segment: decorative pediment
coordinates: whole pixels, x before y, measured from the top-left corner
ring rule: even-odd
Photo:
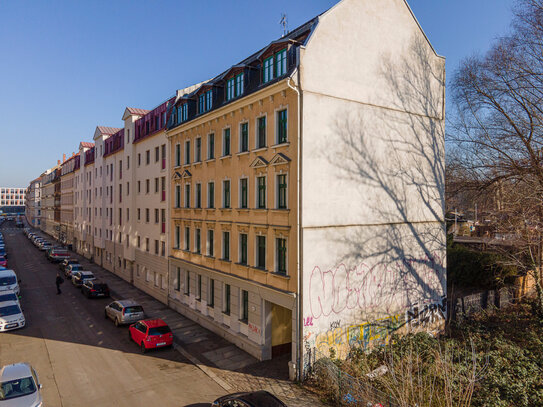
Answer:
[[[275,165],[288,164],[291,160],[291,159],[282,153],[277,153],[272,159],[270,162],[270,165]]]
[[[174,171],[173,175],[172,176],[172,180],[177,181],[175,180],[180,180],[182,178],[182,174],[178,171]]]
[[[185,170],[184,170],[182,174],[182,178],[189,178],[193,175],[189,172],[191,171]]]
[[[261,156],[257,156],[253,162],[250,165],[251,168],[260,168],[265,167],[268,165],[268,161]]]

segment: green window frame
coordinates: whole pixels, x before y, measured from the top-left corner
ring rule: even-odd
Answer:
[[[258,121],[257,143],[257,148],[262,148],[266,146],[266,116],[264,116],[257,119]]]
[[[214,159],[215,146],[214,145],[214,133],[212,133],[208,135],[208,159]]]
[[[201,114],[205,112],[206,111],[205,109],[206,103],[205,94],[201,94],[199,97],[199,113]]]
[[[281,174],[277,176],[278,196],[278,200],[277,205],[278,209],[286,209],[287,207],[287,178],[286,174]]]
[[[248,208],[248,180],[247,178],[244,178],[240,179],[240,208],[244,208],[244,209]]]
[[[266,237],[264,236],[257,236],[257,258],[256,267],[265,270],[266,266]]]
[[[286,49],[285,49],[278,51],[275,55],[275,77],[279,77],[285,74],[286,74],[287,68],[287,54]]]
[[[288,138],[287,136],[288,128],[287,123],[288,125],[287,118],[287,111],[285,108],[284,110],[278,111],[277,114],[277,143],[279,144],[286,143]]]
[[[227,156],[231,154],[230,145],[230,128],[227,128],[223,130],[223,156]]]
[[[178,143],[177,142],[175,149],[175,166],[177,167],[181,165],[181,145]],[[138,160],[140,157],[141,156],[138,156]]]
[[[234,77],[228,80],[227,81],[227,102],[235,97],[235,79]]]
[[[263,61],[263,83],[266,83],[270,81],[274,78],[273,72],[274,64],[274,60],[273,56],[271,56]]]
[[[276,244],[277,268],[276,272],[280,274],[286,275],[287,269],[287,252],[286,239],[282,238],[276,238]]]
[[[260,176],[262,177],[257,177],[257,186],[258,190],[257,199],[257,208],[261,209],[266,208],[266,180],[264,176]]]
[[[240,152],[247,152],[249,149],[249,140],[248,127],[249,127],[248,123],[243,123],[241,124],[240,125]]]
[[[230,207],[230,180],[227,180],[223,181],[223,208],[229,209]]]
[[[188,104],[186,103],[182,105],[182,121],[187,121],[188,119]]]
[[[248,322],[248,318],[249,308],[248,300],[249,294],[248,296],[248,291],[244,290],[242,290],[242,310],[241,321],[246,323]]]
[[[235,89],[236,97],[242,95],[244,92],[244,73],[239,73],[235,78]]]
[[[243,233],[244,234],[240,234],[240,264],[247,265],[248,261],[248,235]]]
[[[210,90],[205,93],[206,97],[206,111],[212,110],[213,98],[212,90]]]
[[[201,160],[201,139],[199,136],[195,141],[195,162],[200,162]]]

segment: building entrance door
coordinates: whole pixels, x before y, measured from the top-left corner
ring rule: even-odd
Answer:
[[[292,311],[288,309],[272,303],[272,310],[271,308],[272,318],[271,317],[272,325],[272,358],[286,354],[291,353],[292,343]]]

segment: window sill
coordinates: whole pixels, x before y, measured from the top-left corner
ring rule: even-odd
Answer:
[[[286,142],[275,144],[269,147],[274,148],[286,147],[290,145],[290,143],[291,142],[287,141]]]
[[[221,207],[220,210],[223,211],[230,211],[233,209],[230,207]]]
[[[253,269],[264,272],[268,273],[268,269],[267,271],[265,268],[263,268],[256,266],[251,266]]]
[[[190,253],[197,255],[201,255],[201,252],[194,251]]]
[[[215,259],[215,257],[210,255],[204,255],[205,258],[211,259]]]
[[[252,150],[251,152],[258,152],[263,151],[268,149],[268,147],[266,146],[262,146],[264,147],[260,147]]]
[[[230,316],[231,314],[232,313],[228,312],[223,311],[222,313],[227,316]]]
[[[243,211],[248,212],[249,210],[249,208],[236,208],[236,210],[241,211]]]
[[[246,325],[248,324],[248,319],[241,319],[237,320],[241,323],[242,323]]]
[[[180,169],[181,167],[181,165],[176,165],[172,168],[176,169]]]
[[[276,213],[286,213],[290,212],[290,209],[288,208],[273,208],[275,209],[270,209],[271,212]]]
[[[183,168],[186,168],[191,166],[191,163],[185,163],[184,165],[183,163]]]
[[[189,250],[187,249],[180,249],[184,252],[189,254],[193,253]]]
[[[242,151],[237,153],[236,155],[239,156],[248,155],[249,153],[248,149],[247,151]]]
[[[246,267],[249,268],[250,266],[246,263],[236,262],[235,264],[242,267]]]
[[[201,159],[200,161],[196,161],[192,164],[195,165],[201,165],[202,163]]]
[[[253,211],[266,211],[269,209],[267,208],[252,208]]]
[[[290,278],[290,276],[289,275],[277,272],[271,272],[270,274],[275,276],[283,278],[289,280]]]
[[[219,158],[221,160],[228,158],[230,158],[233,156],[230,154],[226,155],[224,155]]]
[[[231,260],[230,259],[220,258],[219,260],[223,262],[231,263]]]
[[[214,211],[217,209],[213,207],[210,208],[210,207],[204,209],[206,209],[206,210],[210,211]]]
[[[206,160],[205,159],[205,163],[209,163],[215,161],[215,158],[210,158]]]

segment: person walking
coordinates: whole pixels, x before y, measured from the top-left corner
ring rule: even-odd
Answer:
[[[59,271],[58,273],[57,271],[56,281],[57,295],[61,294],[61,291],[60,286],[64,281],[60,275]]]

